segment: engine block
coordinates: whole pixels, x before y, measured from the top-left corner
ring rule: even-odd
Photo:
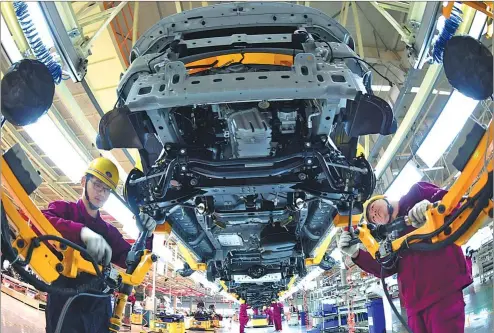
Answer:
[[[240,158],[253,157],[262,157],[269,156],[271,149],[271,136],[272,132],[268,121],[259,110],[255,108],[250,108],[252,109],[243,110],[232,113],[227,117],[231,140],[232,150],[234,157]]]

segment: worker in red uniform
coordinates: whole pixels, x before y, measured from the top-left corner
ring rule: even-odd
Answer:
[[[111,192],[115,191],[119,178],[118,169],[110,160],[100,157],[91,162],[81,182],[83,189],[82,198],[77,202],[56,201],[49,204],[48,208],[42,212],[48,220],[66,239],[86,248],[89,254],[99,263],[107,265],[111,262],[123,268],[127,267],[125,261],[131,246],[114,226],[104,221],[101,217],[99,211],[108,199]],[[86,296],[79,296],[69,307],[64,320],[61,332],[80,333],[108,333],[112,312],[110,298],[98,298]],[[56,329],[60,314],[69,296],[49,293],[45,312],[47,333],[53,333]],[[76,288],[81,285],[91,283],[96,277],[82,272],[78,277],[74,279],[61,276],[51,285],[61,288]],[[151,250],[153,238],[152,234],[156,226],[156,221],[148,215],[140,213],[137,226],[140,231],[149,230],[149,236],[146,242],[146,247]]]
[[[404,251],[395,267],[384,271],[385,277],[398,273],[399,286],[408,317],[408,325],[414,333],[455,333],[464,332],[465,315],[464,310],[465,304],[463,298],[462,290],[473,282],[465,258],[460,247],[455,244],[451,244],[441,249],[429,252],[415,251]],[[364,218],[369,222],[379,224],[387,224],[399,217],[408,216],[408,221],[411,225],[403,233],[407,233],[422,226],[426,221],[425,213],[429,205],[442,199],[447,192],[430,183],[420,182],[412,186],[408,193],[398,201],[389,200],[384,196],[378,196],[370,199],[364,206]],[[381,265],[367,252],[359,249],[358,245],[349,245],[352,235],[347,231],[343,231],[338,243],[339,249],[352,258],[353,262],[361,268],[377,277],[381,277]]]
[[[127,301],[131,303],[132,308],[132,312],[134,312],[134,308],[136,300],[135,293],[132,293],[128,298],[128,300]]]
[[[477,250],[474,250],[472,249],[468,246],[465,251],[465,255],[467,264],[467,269],[468,267],[469,272],[473,279],[473,265],[472,258],[475,252],[477,252]]]
[[[268,325],[273,325],[273,320],[272,311],[270,306],[264,306],[263,311],[264,309],[264,313],[267,317],[268,323]]]
[[[273,318],[275,329],[275,331],[280,332],[282,329],[282,318],[283,308],[283,304],[279,302],[277,302],[273,300],[272,306],[273,310]]]
[[[245,303],[245,300],[241,299],[240,302],[239,317],[240,329],[240,333],[244,333],[245,331],[245,327],[247,324],[249,320],[249,317],[247,313],[247,309],[252,308]]]

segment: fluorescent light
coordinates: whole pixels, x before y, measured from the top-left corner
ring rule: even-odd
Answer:
[[[137,239],[139,232],[134,218],[134,214],[112,193],[107,201],[103,207],[103,209],[107,212],[119,222],[123,225],[123,231],[133,238],[133,239]]]
[[[466,244],[461,247],[465,249],[467,248],[465,247],[470,247],[474,250],[478,250],[482,245],[487,243],[493,238],[492,231],[491,231],[489,226],[485,226],[477,231],[468,241]]]
[[[387,92],[391,90],[391,86],[387,85],[373,85],[371,86],[373,91],[383,92]]]
[[[334,249],[331,253],[330,256],[337,261],[342,261],[342,257],[341,253],[338,249]]]
[[[452,93],[449,91],[445,90],[441,90],[433,89],[432,94],[437,95],[435,94],[444,95],[449,95]],[[412,87],[410,91],[412,93],[418,93],[420,87]]]
[[[283,295],[280,299],[280,301],[283,301],[302,288],[308,289],[312,289],[314,286],[311,282],[321,274],[321,273],[325,271],[319,267],[314,267],[305,277],[294,286],[288,290]]]
[[[194,282],[202,284],[205,287],[211,289],[212,292],[216,292],[218,288],[218,285],[212,282],[208,281],[204,274],[198,273],[200,272],[195,271],[190,277]]]
[[[405,166],[400,173],[395,179],[391,185],[384,194],[392,200],[397,200],[407,193],[411,187],[413,185],[422,179],[423,175],[421,171],[416,167],[415,163],[411,159]]]
[[[81,179],[87,167],[88,163],[83,157],[81,157],[66,139],[61,132],[47,114],[45,114],[35,123],[22,127],[39,147],[54,163],[73,183],[78,183]]]
[[[482,32],[483,34],[483,30],[486,26],[487,15],[479,11],[477,11],[474,17],[474,19],[470,28],[468,35],[476,39],[480,39]]]
[[[0,34],[1,42],[6,52],[12,63],[14,63],[23,59],[23,58],[12,36],[11,35],[9,30],[3,18],[3,16],[0,16],[0,28],[1,26]]]
[[[418,150],[417,154],[431,169],[450,145],[461,130],[479,102],[463,95],[455,90],[432,128]]]
[[[34,24],[38,36],[47,49],[53,48],[54,43],[44,16],[38,3],[36,2],[26,2],[30,16],[30,18]]]

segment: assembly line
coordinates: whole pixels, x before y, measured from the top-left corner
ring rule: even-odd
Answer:
[[[202,331],[253,333],[284,332],[320,333],[333,332],[483,333],[494,329],[493,300],[493,105],[492,4],[487,2],[338,2],[218,2],[182,2],[14,2],[2,2],[1,76],[2,152],[1,164],[2,332],[91,333],[123,332],[178,333]],[[16,322],[14,310],[29,307]],[[396,38],[394,49],[385,42]]]

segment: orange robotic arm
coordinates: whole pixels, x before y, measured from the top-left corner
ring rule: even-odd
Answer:
[[[432,204],[426,212],[427,220],[424,225],[403,236],[396,239],[389,239],[379,242],[374,238],[366,222],[360,223],[356,231],[360,240],[373,257],[379,259],[406,248],[413,250],[425,251],[454,243],[458,245],[463,245],[489,220],[493,218],[493,201],[492,197],[493,179],[493,148],[494,128],[491,122],[478,143],[467,142],[459,152],[470,157],[463,166],[460,176],[440,202]],[[419,243],[423,240],[431,240],[432,244]],[[475,148],[469,150],[468,146],[474,144]]]

